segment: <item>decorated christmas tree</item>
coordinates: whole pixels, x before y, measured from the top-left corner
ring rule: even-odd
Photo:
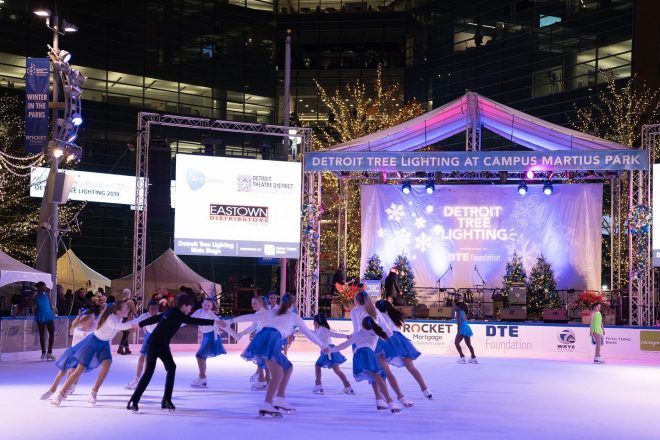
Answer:
[[[413,306],[417,305],[416,293],[414,289],[415,285],[414,274],[412,267],[408,259],[405,255],[399,255],[396,259],[394,265],[398,269],[399,283],[402,295],[405,301],[406,305]]]
[[[534,317],[539,317],[545,308],[554,308],[560,306],[559,297],[556,288],[556,283],[554,278],[554,274],[550,265],[541,254],[530,273],[530,279],[527,288],[527,306],[528,314]]]
[[[364,273],[363,278],[366,280],[383,280],[384,269],[381,263],[381,261],[378,255],[374,253],[367,261],[367,266]]]
[[[511,261],[507,263],[503,280],[503,285],[502,294],[507,299],[512,285],[519,284],[526,284],[526,273],[523,266],[522,259],[515,251],[511,260]]]

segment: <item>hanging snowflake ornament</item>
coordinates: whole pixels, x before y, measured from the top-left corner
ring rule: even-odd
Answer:
[[[401,220],[405,215],[404,208],[403,210],[403,205],[398,205],[394,203],[392,203],[389,208],[385,209],[385,211],[387,215],[389,220],[400,222]]]
[[[425,253],[427,249],[431,248],[431,237],[427,235],[423,232],[422,234],[415,238],[415,248],[419,250],[423,253]]]
[[[415,220],[415,225],[417,229],[421,229],[425,228],[426,224],[426,219],[425,219],[421,217],[417,217]]]

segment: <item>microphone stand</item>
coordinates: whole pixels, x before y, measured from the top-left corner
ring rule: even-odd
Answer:
[[[439,294],[438,300],[438,304],[442,303],[441,302],[440,294],[441,286],[441,282],[442,280],[450,270],[453,271],[451,264],[450,264],[448,268],[446,270],[440,277],[437,281],[438,290],[439,290],[438,294]]]
[[[475,264],[474,270],[478,275],[481,281],[483,286],[485,287],[485,281],[482,276],[478,270],[477,266]]]
[[[483,313],[483,289],[485,289],[485,281],[482,276],[478,270],[477,265],[475,265],[474,270],[476,272],[480,279],[482,283],[482,287],[481,292],[478,292],[479,296],[479,307],[478,311],[479,313],[478,317],[482,319],[484,318]]]

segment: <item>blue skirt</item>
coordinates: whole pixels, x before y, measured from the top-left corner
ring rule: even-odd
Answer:
[[[403,359],[408,358],[414,360],[418,358],[421,354],[413,345],[408,338],[407,338],[400,332],[394,330],[393,335],[384,343],[387,347],[386,353],[386,358],[389,364],[398,367],[403,367],[404,365]]]
[[[459,329],[459,334],[465,337],[472,337],[473,333],[469,325],[464,321],[462,321],[462,324]]]
[[[206,359],[209,357],[213,357],[227,353],[222,343],[221,337],[216,337],[215,332],[211,331],[203,334],[203,338],[199,349],[196,354],[196,357],[202,359]]]
[[[330,355],[321,352],[319,357],[315,364],[317,366],[324,368],[333,368],[334,365],[340,365],[346,361],[346,359],[340,352],[330,353]],[[334,345],[330,344],[329,347],[334,347]]]
[[[105,341],[101,340],[92,333],[86,337],[76,345],[67,349],[54,364],[59,370],[66,370],[72,368],[76,368],[79,364],[85,367],[84,372],[88,372],[98,367],[104,360],[112,360],[110,345],[109,341]]]
[[[265,366],[267,360],[273,361],[277,363],[285,369],[291,368],[292,364],[282,352],[282,335],[277,329],[270,327],[265,327],[256,335],[245,350],[241,355],[243,359],[255,362],[259,366]]]
[[[367,380],[369,384],[373,384],[374,382],[371,376],[368,372],[378,373],[384,380],[386,376],[382,369],[374,351],[367,347],[363,347],[355,351],[353,357],[353,375],[356,381],[360,381]]]
[[[390,346],[383,339],[379,338],[376,346],[375,353],[378,356],[383,356],[386,358],[388,358],[390,354],[391,350]]]
[[[146,331],[144,333],[144,337],[142,345],[139,352],[141,353],[139,354],[146,356],[147,352],[148,341],[150,337],[151,333]]]

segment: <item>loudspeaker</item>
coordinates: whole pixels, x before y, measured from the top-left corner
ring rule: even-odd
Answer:
[[[524,321],[526,318],[526,307],[511,307],[509,308],[505,308],[501,309],[500,314],[500,320],[505,321]]]
[[[414,318],[418,319],[422,319],[430,317],[429,316],[429,308],[424,304],[418,304],[418,305],[414,307],[413,314],[414,314]]]
[[[555,308],[553,309],[547,309],[543,311],[542,315],[543,321],[548,322],[568,322],[568,310],[561,308]]]
[[[53,185],[48,187],[48,199],[50,203],[65,204],[68,200],[70,191],[74,182],[74,175],[68,175],[63,171],[58,171],[55,176]]]
[[[393,306],[403,314],[405,319],[412,318],[413,312],[413,307],[411,306]]]
[[[509,296],[509,303],[512,305],[526,305],[527,289],[524,287],[512,287]]]
[[[450,307],[430,307],[429,310],[428,317],[431,318],[447,319],[451,319],[452,315],[452,308]]]

